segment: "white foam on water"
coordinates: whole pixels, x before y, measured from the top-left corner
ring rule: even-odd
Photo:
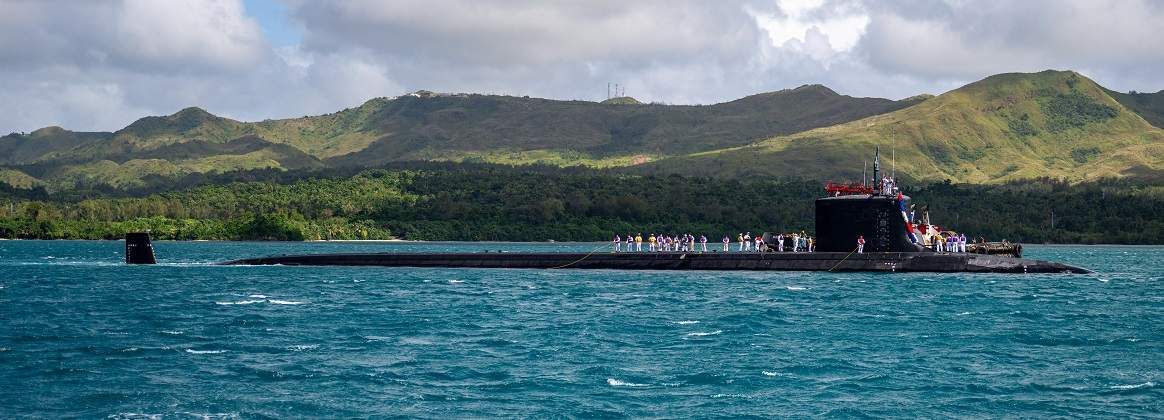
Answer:
[[[722,393],[716,394],[711,395],[711,398],[739,398],[750,399],[751,397],[745,394],[729,393],[727,394]]]
[[[200,355],[205,354],[221,354],[227,352],[227,350],[201,350],[185,349],[186,352],[192,354],[196,354]]]
[[[300,301],[296,301],[276,300],[272,299],[267,301],[268,303],[280,305],[298,305],[308,303],[306,302]]]
[[[304,351],[318,349],[320,345],[314,344],[308,345],[293,345],[286,348],[291,351],[297,351],[295,352]]]
[[[125,412],[112,415],[108,418],[117,419],[155,419],[160,420],[164,418],[164,414],[153,414],[139,413]]]
[[[787,286],[786,289],[790,291],[798,291],[807,290],[807,287],[797,286]]]
[[[973,313],[968,311],[966,312],[962,312],[957,314],[957,315],[962,316],[970,315]]]
[[[416,337],[404,337],[400,339],[400,344],[411,345],[432,345],[433,341],[424,338]]]
[[[460,284],[465,282],[462,280],[449,280],[448,283],[453,284]]]
[[[766,371],[762,371],[763,375],[772,377],[780,375],[776,372]]]
[[[697,320],[682,320],[684,321],[680,321],[676,322],[677,324],[682,325],[688,325],[697,324],[701,322]]]
[[[264,299],[268,298],[268,296],[260,294],[252,294],[247,297],[260,299]]]
[[[242,301],[231,302],[221,301],[215,302],[216,304],[221,305],[246,305],[265,302],[264,300],[244,300]]]
[[[715,330],[717,331],[707,332],[694,332],[686,334],[686,336],[691,337],[698,337],[707,336],[718,335],[722,333],[722,330]]]
[[[1109,387],[1111,389],[1123,390],[1127,390],[1143,388],[1149,388],[1153,387],[1157,384],[1151,381],[1138,384],[1117,385]]]
[[[645,387],[650,386],[647,384],[643,384],[627,382],[622,381],[612,378],[607,378],[608,385],[618,387]]]
[[[171,330],[163,330],[162,333],[172,335],[181,335],[185,333],[183,331]]]

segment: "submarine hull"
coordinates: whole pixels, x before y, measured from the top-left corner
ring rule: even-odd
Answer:
[[[364,266],[399,267],[496,268],[557,269],[681,270],[820,271],[945,272],[1024,273],[1091,273],[1087,269],[1059,263],[1029,259],[990,255],[962,253],[906,252],[876,252],[860,254],[841,252],[788,253],[683,253],[667,252],[645,253],[485,253],[383,253],[323,254],[263,257],[226,262],[222,265]]]

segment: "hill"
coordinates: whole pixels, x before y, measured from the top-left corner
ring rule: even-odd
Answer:
[[[1164,128],[1164,90],[1153,93],[1145,93],[1137,92],[1123,93],[1105,89],[1106,93],[1112,97],[1125,107],[1137,113],[1149,123],[1159,128]]]
[[[58,189],[84,184],[106,184],[120,187],[136,185],[144,177],[271,168],[290,169],[321,166],[368,167],[403,161],[478,161],[511,164],[589,165],[597,167],[628,166],[666,157],[742,145],[768,137],[836,124],[907,107],[917,101],[846,97],[817,84],[751,96],[730,102],[708,106],[644,105],[633,106],[488,95],[454,95],[420,92],[395,98],[375,98],[358,107],[326,115],[248,123],[216,116],[198,108],[188,108],[168,116],[145,117],[114,133],[78,133],[55,127],[0,138],[0,165],[39,179]]]
[[[23,188],[42,186],[54,191],[92,187],[136,188],[150,179],[255,171],[325,168],[368,168],[408,162],[490,163],[513,165],[587,166],[641,174],[680,173],[731,178],[760,175],[817,179],[857,179],[873,147],[879,144],[899,175],[913,180],[988,183],[1043,177],[1080,181],[1105,177],[1127,177],[1155,182],[1164,179],[1164,94],[1124,94],[1108,90],[1074,71],[998,74],[937,96],[921,95],[897,101],[841,95],[822,85],[811,85],[754,95],[712,106],[643,104],[632,98],[616,98],[608,103],[470,94],[444,94],[422,91],[394,98],[375,98],[357,107],[322,115],[248,123],[218,116],[198,108],[187,108],[169,116],[144,117],[115,132],[74,132],[56,126],[0,138],[0,182]]]
[[[609,105],[640,105],[643,103],[632,97],[627,96],[625,97],[615,97],[607,99],[599,103]]]
[[[903,109],[842,124],[772,138],[752,145],[698,153],[649,164],[635,170],[649,172],[663,171],[729,177],[766,174],[787,176],[791,174],[820,179],[842,178],[861,179],[862,165],[875,145],[882,147],[885,168],[891,167],[890,156],[895,155],[897,173],[913,180],[948,180],[973,183],[994,183],[1026,178],[1051,177],[1077,181],[1108,177],[1158,177],[1164,169],[1164,131],[1148,123],[1142,116],[1109,95],[1109,91],[1076,72],[1066,71],[1048,71],[1032,74],[1003,74],[992,76]],[[1151,108],[1141,106],[1140,113]]]

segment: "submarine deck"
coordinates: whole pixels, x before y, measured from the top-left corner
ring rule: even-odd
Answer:
[[[222,265],[363,266],[404,267],[574,269],[673,270],[731,270],[939,272],[1049,273],[1092,273],[1087,269],[1060,263],[1021,258],[965,253],[903,252],[852,253],[830,252],[798,253],[684,253],[680,252],[576,253],[537,253],[482,252],[478,253],[372,253],[299,255],[253,258],[227,262]]]

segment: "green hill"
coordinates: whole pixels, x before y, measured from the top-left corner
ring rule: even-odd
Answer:
[[[197,108],[188,108],[168,116],[143,118],[114,133],[78,133],[54,127],[0,138],[0,151],[6,152],[0,164],[40,178],[56,188],[68,188],[84,182],[129,187],[144,175],[174,176],[192,173],[268,168],[289,169],[320,166],[365,167],[403,161],[477,161],[512,164],[588,165],[597,167],[630,166],[660,158],[741,145],[769,137],[843,122],[907,107],[916,102],[844,96],[817,85],[747,97],[731,102],[707,106],[680,106],[658,105],[617,106],[581,101],[561,101],[510,96],[418,94],[370,100],[361,106],[326,115],[247,123],[219,117]]]
[[[948,180],[973,183],[992,183],[1024,178],[1051,177],[1078,181],[1104,177],[1149,176],[1158,178],[1164,167],[1164,132],[1110,96],[1107,90],[1077,73],[1068,71],[1048,71],[1032,74],[1004,74],[993,76],[924,101],[911,107],[842,124],[776,137],[747,146],[697,153],[646,165],[636,170],[690,173],[731,177],[755,174],[796,175],[821,179],[861,179],[862,165],[874,147],[880,144],[887,169],[893,154],[898,175],[917,180]]]
[[[626,96],[628,97],[615,97],[607,99],[601,102],[601,104],[612,105],[640,105],[643,103],[632,97]]]
[[[1125,107],[1137,113],[1149,123],[1159,128],[1164,128],[1164,90],[1153,93],[1142,93],[1138,92],[1122,93],[1105,89],[1106,93],[1112,97]]]
[[[176,177],[237,171],[376,167],[403,162],[462,162],[564,166],[580,165],[640,173],[680,173],[726,177],[765,175],[819,179],[859,178],[861,163],[878,144],[901,176],[914,179],[985,183],[1040,177],[1086,180],[1104,177],[1164,178],[1164,94],[1124,94],[1108,90],[1073,71],[999,74],[937,96],[921,95],[898,101],[843,96],[819,84],[760,94],[710,106],[641,104],[629,97],[606,103],[470,94],[440,94],[424,91],[393,98],[375,98],[357,107],[325,115],[247,123],[213,115],[199,108],[188,108],[168,116],[145,117],[114,133],[73,132],[57,127],[0,137],[0,181],[27,188],[44,185],[52,191],[83,186],[136,187],[149,177]]]

